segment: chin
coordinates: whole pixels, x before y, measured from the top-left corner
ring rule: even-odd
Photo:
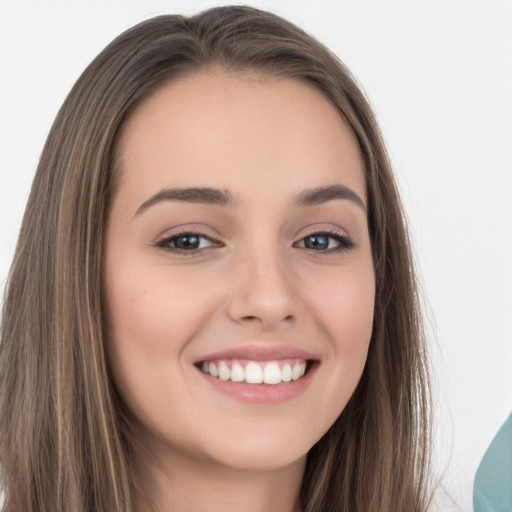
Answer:
[[[207,453],[209,459],[223,466],[238,470],[257,471],[269,471],[276,470],[296,464],[303,464],[309,450],[317,441],[321,434],[315,435],[307,434],[306,429],[299,429],[284,425],[282,429],[274,428],[270,425],[261,425],[260,428],[241,428],[236,431],[226,432],[226,436],[216,436],[215,441],[203,447],[203,453]]]
[[[282,445],[278,447],[273,446],[256,448],[257,447],[244,447],[240,446],[239,449],[217,454],[211,454],[212,458],[219,465],[239,471],[259,472],[260,471],[264,472],[280,470],[292,466],[298,465],[302,466],[305,462],[307,451],[297,449],[296,447],[283,447]]]

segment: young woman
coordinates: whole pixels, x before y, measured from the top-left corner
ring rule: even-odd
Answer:
[[[413,267],[400,202],[381,138],[369,105],[346,68],[323,46],[295,26],[272,14],[247,7],[220,7],[192,17],[162,16],[139,24],[114,40],[87,68],[67,98],[49,134],[31,192],[7,289],[0,347],[0,464],[6,511],[143,512],[150,511],[425,511],[429,454],[429,384]]]

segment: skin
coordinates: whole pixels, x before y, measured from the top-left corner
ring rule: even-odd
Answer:
[[[143,488],[161,511],[300,511],[298,496],[307,453],[341,413],[359,381],[366,359],[372,326],[375,286],[367,222],[364,172],[355,137],[328,100],[305,82],[209,70],[168,83],[145,100],[125,123],[118,149],[120,179],[111,207],[107,226],[105,266],[110,361],[116,385],[135,419],[135,437],[141,447],[134,455]],[[211,353],[249,344],[260,346],[288,345],[313,353],[317,362],[309,385],[303,393],[281,404],[246,404],[216,391],[193,363]],[[233,206],[165,200],[140,208],[160,190],[179,187],[213,187],[226,190],[235,198]],[[343,184],[362,201],[338,198],[310,206],[292,204],[303,190]],[[183,231],[206,234],[201,249],[176,253],[172,241],[164,248],[157,244]],[[338,239],[329,238],[329,248],[320,250],[306,246],[305,237],[331,230],[351,239],[353,246],[333,251],[340,246]],[[146,510],[141,500],[138,510]]]

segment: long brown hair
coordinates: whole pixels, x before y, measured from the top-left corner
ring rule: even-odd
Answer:
[[[27,206],[6,291],[0,347],[0,450],[1,482],[8,512],[130,512],[137,485],[131,470],[130,439],[126,427],[127,412],[111,378],[105,348],[102,259],[105,222],[116,179],[115,144],[124,120],[145,97],[166,82],[209,66],[219,66],[227,72],[248,70],[275,77],[293,78],[311,83],[331,101],[356,135],[365,165],[368,202],[368,218],[377,286],[373,332],[367,362],[358,387],[342,414],[319,442],[309,452],[301,491],[304,512],[343,512],[425,511],[429,454],[429,384],[416,281],[403,212],[381,136],[370,106],[348,70],[328,49],[294,25],[270,13],[247,7],[231,6],[211,9],[192,17],[165,15],[141,23],[114,39],[86,69],[73,88],[57,116],[44,147]]]

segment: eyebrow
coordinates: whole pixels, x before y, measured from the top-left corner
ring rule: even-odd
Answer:
[[[135,216],[139,215],[152,206],[161,202],[168,201],[173,201],[214,205],[235,208],[238,202],[235,198],[228,190],[215,188],[203,187],[193,187],[189,188],[169,188],[161,190],[152,196],[137,209]],[[319,205],[330,201],[339,199],[351,201],[360,207],[366,212],[366,207],[362,199],[353,191],[349,188],[343,185],[336,184],[303,191],[293,198],[292,203],[295,206],[309,207]]]
[[[336,184],[303,191],[294,198],[293,203],[298,206],[316,206],[336,199],[349,200],[356,204],[366,212],[366,206],[363,200],[352,190],[344,185]]]
[[[237,204],[235,199],[229,191],[222,189],[199,187],[191,188],[175,188],[163,189],[152,196],[139,207],[136,212],[136,216],[140,214],[155,204],[165,201],[174,201],[206,204],[222,206],[227,206],[234,208]]]

